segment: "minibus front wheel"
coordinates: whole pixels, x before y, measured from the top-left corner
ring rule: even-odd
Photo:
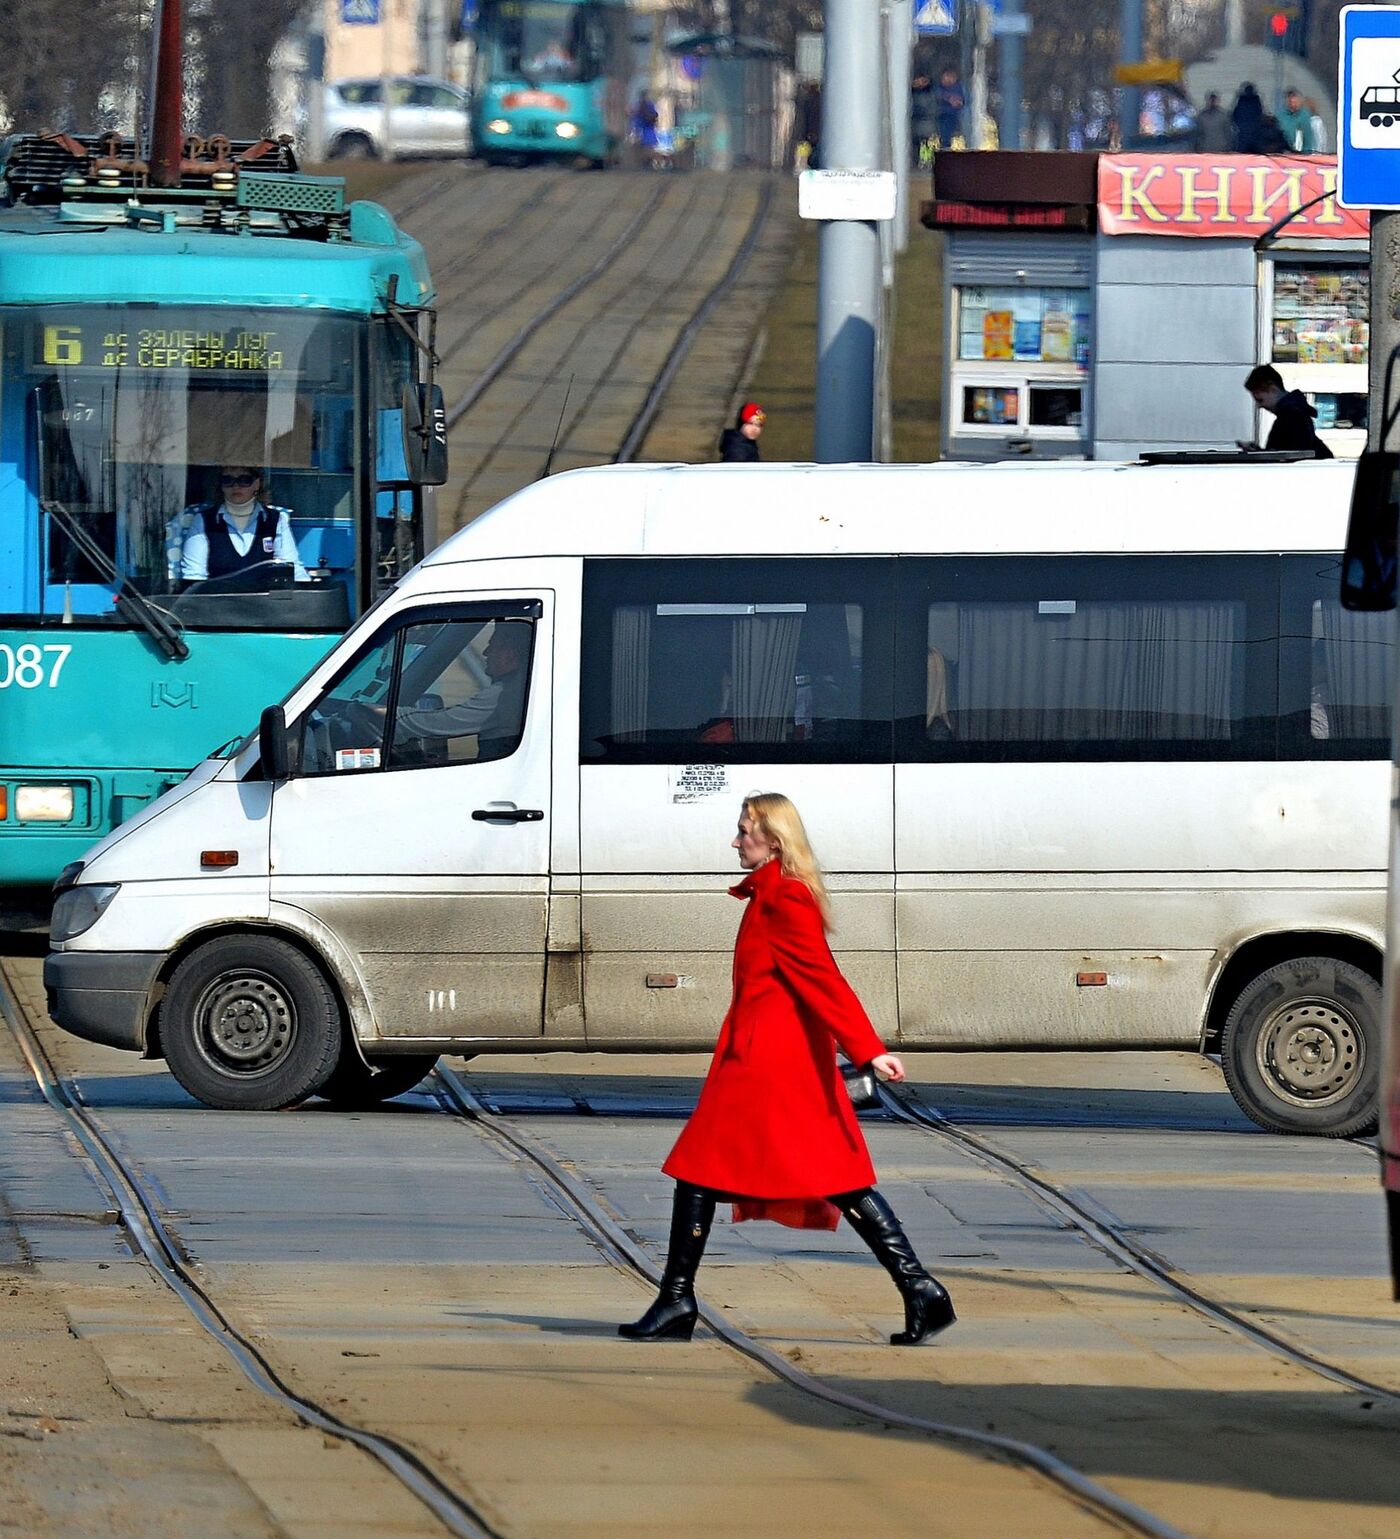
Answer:
[[[1374,1128],[1377,1119],[1382,999],[1380,983],[1360,967],[1332,956],[1295,957],[1265,969],[1244,986],[1228,1013],[1221,1041],[1221,1064],[1227,1084],[1238,1104],[1257,1124],[1271,1131],[1347,1138]]]
[[[343,1036],[340,1003],[322,971],[297,947],[272,936],[245,934],[217,937],[198,946],[181,961],[172,976],[161,1009],[161,1041],[166,1061],[178,1082],[197,1100],[222,1109],[271,1110],[290,1106],[318,1092],[329,1080],[342,1050]]]

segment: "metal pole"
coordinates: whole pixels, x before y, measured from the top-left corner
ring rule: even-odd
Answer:
[[[1120,63],[1128,64],[1141,62],[1143,45],[1142,22],[1142,0],[1120,0],[1120,42],[1119,57]],[[1119,126],[1120,143],[1126,148],[1138,134],[1141,105],[1140,91],[1135,85],[1122,88]]]
[[[910,90],[913,40],[913,0],[890,0],[889,92],[893,133],[892,157],[896,180],[896,214],[894,224],[894,249],[898,254],[907,250],[909,234],[909,179],[912,151]]]
[[[1015,28],[1022,14],[1022,0],[1003,0],[1002,17],[1011,25],[1000,35],[1000,76],[1002,103],[999,143],[1001,149],[1015,150],[1021,148],[1022,134],[1022,78],[1023,36]]]
[[[819,238],[815,459],[827,463],[871,460],[873,452],[875,360],[881,301],[880,243],[874,222],[840,220],[822,222]],[[865,0],[826,0],[822,152],[824,167],[836,170],[878,170],[880,166],[880,105],[881,65],[879,8]]]
[[[973,15],[972,71],[967,95],[965,143],[970,150],[986,149],[985,125],[987,109],[987,87],[986,52],[991,33],[991,6],[984,0],[976,0],[972,7]]]
[[[1368,449],[1400,450],[1400,431],[1394,429],[1382,439],[1382,417],[1386,369],[1393,351],[1400,346],[1400,322],[1395,314],[1400,304],[1400,212],[1372,210],[1370,217],[1370,271],[1369,404]],[[1399,362],[1393,375],[1393,389],[1400,390],[1400,366]],[[1395,411],[1396,400],[1393,396],[1389,406]]]
[[[445,78],[447,70],[447,0],[426,0],[425,15],[426,26],[425,53],[426,73],[439,79]]]
[[[183,151],[183,74],[181,8],[180,0],[161,0],[158,19],[158,46],[152,115],[151,181],[153,186],[170,188],[180,186]]]
[[[391,114],[393,89],[391,39],[391,17],[394,0],[380,0],[379,24],[381,44],[381,69],[380,86],[381,108],[381,155],[386,162],[395,159]]]
[[[309,8],[305,43],[304,97],[306,114],[305,155],[310,163],[320,163],[325,157],[324,107],[325,55],[326,50],[324,0],[319,0]]]

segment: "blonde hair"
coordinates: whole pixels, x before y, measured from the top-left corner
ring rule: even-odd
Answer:
[[[804,883],[816,899],[826,931],[833,929],[830,899],[801,817],[791,800],[780,793],[755,793],[745,797],[742,811],[751,818],[761,836],[778,847],[778,860],[783,873]]]

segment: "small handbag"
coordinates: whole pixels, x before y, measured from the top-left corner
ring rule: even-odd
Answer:
[[[842,1076],[853,1107],[857,1110],[878,1108],[881,1104],[877,1076],[871,1064],[858,1065],[844,1061],[840,1066]]]

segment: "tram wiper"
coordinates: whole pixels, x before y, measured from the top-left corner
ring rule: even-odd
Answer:
[[[40,506],[82,556],[107,580],[116,585],[115,606],[122,616],[147,632],[166,656],[177,661],[187,659],[190,651],[179,632],[166,615],[132,584],[111,558],[62,504],[53,500],[41,499]]]

